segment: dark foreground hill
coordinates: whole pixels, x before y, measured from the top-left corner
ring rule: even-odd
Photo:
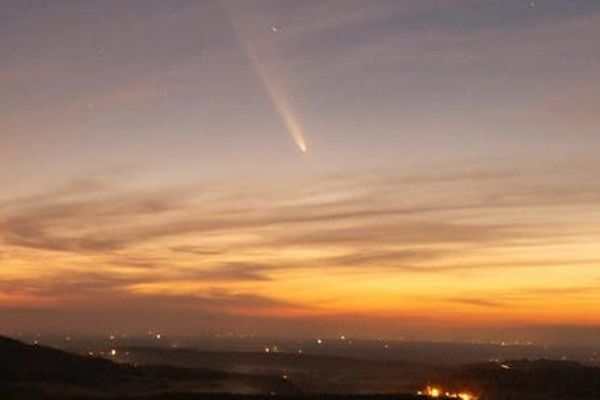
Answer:
[[[433,381],[432,385],[441,387],[443,391],[460,392],[466,389],[477,394],[480,399],[493,400],[600,400],[600,368],[583,365],[577,362],[546,360],[515,360],[498,363],[494,362],[469,365],[459,369],[447,376]]]
[[[392,394],[408,382],[419,378],[413,388],[434,388],[440,393],[468,393],[470,399],[489,400],[600,400],[600,368],[588,366],[577,363],[545,360],[531,361],[526,360],[473,364],[456,369],[427,367],[417,364],[397,362],[378,362],[318,356],[299,357],[292,354],[267,355],[252,353],[208,353],[188,349],[172,350],[145,348],[129,348],[118,353],[128,354],[128,359],[118,363],[105,359],[73,354],[47,347],[29,345],[0,336],[0,400],[261,400],[277,397],[289,400],[411,400],[428,398],[405,394]],[[371,393],[391,393],[388,395],[371,395]],[[132,363],[146,364],[140,367]]]
[[[57,399],[102,398],[128,398],[145,397],[158,399],[171,393],[220,393],[235,393],[265,395],[279,394],[288,395],[300,393],[293,384],[278,376],[244,374],[220,371],[156,365],[158,366],[137,367],[126,364],[118,364],[108,360],[77,355],[42,346],[33,346],[0,336],[0,399]]]
[[[260,400],[278,397],[288,400],[414,400],[419,398],[410,394],[391,396],[334,396],[304,395],[292,384],[281,377],[235,373],[205,369],[186,368],[170,366],[152,366],[138,367],[127,364],[119,364],[104,359],[77,355],[42,346],[33,346],[0,336],[0,400]]]

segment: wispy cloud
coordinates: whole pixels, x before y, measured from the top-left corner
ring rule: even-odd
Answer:
[[[386,285],[383,274],[388,282],[415,282],[404,289],[406,298],[423,299],[426,278],[438,285],[448,282],[458,282],[449,294],[426,294],[448,304],[502,310],[515,304],[528,304],[544,294],[526,298],[510,291],[504,294],[495,286],[485,295],[462,296],[460,290],[479,281],[489,286],[488,278],[508,268],[521,274],[531,270],[594,265],[600,255],[576,253],[600,235],[590,216],[597,212],[600,187],[583,176],[578,180],[564,180],[551,172],[552,167],[517,171],[502,168],[456,169],[453,173],[445,169],[402,176],[365,172],[316,181],[301,188],[256,189],[251,195],[221,189],[226,186],[192,185],[151,190],[127,189],[123,184],[81,179],[57,189],[17,199],[4,199],[0,205],[0,239],[3,245],[3,259],[12,273],[1,280],[1,291],[7,296],[25,295],[37,299],[46,299],[57,307],[70,298],[86,299],[112,297],[121,299],[158,296],[175,304],[190,302],[215,312],[246,313],[253,309],[268,313],[300,311],[306,314],[337,310],[342,294],[321,289],[311,295],[283,296],[286,291],[303,290],[305,276],[345,278],[379,279],[377,285]],[[359,296],[371,296],[361,285],[351,284],[349,290]],[[560,249],[552,259],[546,255],[548,246]],[[318,298],[323,299],[318,311],[310,308]],[[466,277],[471,283],[459,283]]]
[[[464,297],[462,298],[451,298],[447,299],[448,301],[465,305],[472,306],[488,308],[493,308],[502,307],[506,306],[503,303],[496,301],[484,298]]]

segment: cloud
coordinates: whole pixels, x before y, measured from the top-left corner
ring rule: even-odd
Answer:
[[[174,252],[181,253],[203,256],[219,255],[227,252],[227,250],[222,248],[208,247],[189,245],[180,245],[171,247],[170,246],[170,250]]]
[[[29,196],[0,202],[0,234],[3,261],[10,273],[0,279],[0,291],[25,309],[34,302],[66,312],[104,302],[107,316],[109,308],[131,303],[131,310],[142,308],[144,302],[164,311],[164,315],[215,314],[311,315],[344,312],[328,306],[344,303],[344,294],[318,288],[309,300],[301,301],[302,295],[286,297],[293,290],[305,290],[304,277],[314,277],[315,286],[324,284],[318,279],[351,279],[356,276],[405,284],[408,296],[422,286],[424,278],[462,287],[509,268],[516,275],[526,271],[592,265],[598,261],[594,254],[578,254],[572,250],[583,244],[582,237],[592,238],[600,235],[590,216],[597,210],[600,188],[589,176],[590,164],[573,165],[574,175],[563,165],[528,168],[438,166],[402,174],[384,174],[380,171],[359,171],[314,181],[298,187],[245,185],[253,190],[231,190],[231,185],[202,184],[144,190],[107,180],[82,180]],[[442,303],[501,310],[504,305],[525,304],[551,294],[518,294],[514,286],[490,300],[489,295],[462,296],[458,290],[426,295]],[[374,294],[359,286],[348,288],[347,296],[364,296],[367,303]],[[548,257],[549,245],[563,250]],[[396,311],[398,316],[410,317],[405,311]],[[421,299],[415,302],[426,308]]]
[[[204,268],[200,269],[191,269],[186,273],[183,274],[184,276],[202,281],[269,281],[273,279],[266,275],[265,272],[273,269],[273,267],[266,264],[234,262],[235,263],[229,263],[208,269]]]
[[[301,309],[303,306],[255,294],[216,289],[192,296],[126,294],[119,292],[111,292],[107,295],[80,296],[64,302],[50,305],[31,307],[26,306],[12,307],[0,306],[0,314],[11,321],[10,325],[0,322],[3,331],[11,332],[17,329],[27,332],[51,332],[62,334],[66,332],[85,333],[95,335],[112,332],[116,329],[122,332],[143,334],[149,329],[160,329],[174,335],[199,332],[214,333],[227,329],[243,332],[248,332],[254,329],[256,321],[275,315],[285,315],[289,309]]]
[[[462,298],[448,298],[447,301],[466,305],[471,306],[481,307],[488,308],[494,308],[505,307],[506,305],[501,302],[494,300],[482,298],[470,297],[466,297]]]
[[[515,180],[515,175],[486,171],[467,171],[451,175],[445,173],[408,177],[385,177],[346,185],[362,188],[338,199],[298,197],[292,192],[282,198],[270,200],[268,193],[257,193],[253,200],[248,201],[236,194],[214,194],[208,197],[197,196],[199,189],[175,188],[142,192],[129,192],[81,181],[68,192],[53,191],[47,196],[42,194],[0,204],[0,235],[7,245],[79,253],[109,253],[127,249],[139,244],[164,238],[217,234],[231,232],[258,232],[280,226],[290,229],[269,234],[256,241],[281,245],[355,244],[377,241],[391,245],[428,245],[458,243],[489,243],[549,234],[553,220],[536,223],[513,219],[504,220],[492,218],[482,222],[469,217],[483,212],[510,213],[514,210],[570,206],[592,206],[600,201],[600,187],[590,182],[557,182],[547,181]],[[208,257],[226,254],[222,245],[183,243],[169,246],[170,251]],[[330,188],[340,184],[337,179],[326,184],[317,183],[317,193],[331,193]],[[348,189],[343,186],[334,189],[341,193]],[[260,198],[269,203],[269,207],[262,206]]]
[[[10,294],[23,294],[47,296],[49,298],[62,297],[102,295],[115,294],[127,286],[141,281],[139,277],[125,276],[104,271],[80,271],[72,269],[68,271],[55,271],[50,269],[42,273],[35,279],[28,278],[14,279],[6,279],[0,280],[0,291]]]

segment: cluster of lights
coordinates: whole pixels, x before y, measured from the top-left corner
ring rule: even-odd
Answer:
[[[416,392],[419,395],[423,395],[428,396],[432,398],[444,398],[464,400],[477,400],[477,397],[467,392],[455,392],[445,391],[441,388],[432,386],[427,386],[424,390]]]
[[[273,345],[270,347],[265,347],[264,350],[265,353],[279,353],[281,350],[278,345]]]
[[[88,351],[88,355],[92,357],[98,356],[101,357],[107,357],[105,356],[115,357],[120,354],[122,354],[125,356],[129,356],[130,352],[128,351],[122,352],[116,348],[111,348],[106,351],[106,352],[101,350],[101,351],[96,352],[92,351]]]
[[[517,340],[501,341],[493,341],[489,342],[490,344],[503,347],[512,346],[533,346],[537,344],[534,341],[530,340],[521,340],[515,339]]]

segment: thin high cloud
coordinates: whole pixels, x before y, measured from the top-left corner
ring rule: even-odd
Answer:
[[[151,240],[189,234],[210,234],[230,231],[259,229],[288,225],[293,227],[282,234],[268,235],[279,243],[360,242],[375,232],[383,242],[416,244],[462,242],[482,242],[513,238],[518,239],[520,235],[541,235],[553,222],[534,224],[517,220],[480,222],[466,222],[469,218],[458,219],[451,215],[472,214],[487,210],[510,211],[514,209],[577,206],[594,206],[600,199],[600,188],[590,182],[559,182],[545,181],[543,175],[539,183],[506,180],[503,175],[474,175],[468,171],[453,183],[445,173],[438,177],[387,178],[379,182],[354,182],[338,190],[362,187],[341,201],[315,200],[300,201],[292,191],[287,196],[296,200],[288,205],[288,198],[276,198],[269,209],[259,206],[260,202],[242,203],[237,194],[210,196],[208,200],[196,195],[201,189],[189,190],[168,189],[145,192],[129,192],[116,188],[100,188],[94,185],[91,193],[88,185],[76,186],[69,192],[52,191],[50,195],[38,195],[0,204],[2,236],[4,243],[16,246],[72,252],[103,252],[122,249]],[[172,246],[175,251],[209,255],[223,250],[207,249],[191,244]],[[386,221],[374,223],[373,218],[386,217]],[[325,184],[317,190],[331,193]],[[94,226],[93,232],[86,228],[86,223]],[[263,192],[266,202],[272,196]],[[401,187],[409,185],[411,190],[405,191]],[[508,188],[497,187],[498,183]]]
[[[448,168],[433,172],[383,176],[378,173],[357,173],[320,180],[302,187],[266,187],[250,194],[224,189],[228,185],[192,185],[152,190],[125,189],[122,184],[97,184],[80,180],[30,197],[4,200],[0,205],[0,236],[3,262],[11,266],[1,281],[0,294],[14,300],[10,307],[31,308],[31,301],[48,302],[51,309],[60,310],[74,297],[82,304],[95,297],[170,302],[163,308],[173,310],[182,303],[211,313],[242,314],[250,313],[302,315],[345,312],[335,307],[344,302],[344,295],[319,289],[302,301],[302,294],[287,300],[280,291],[305,290],[304,276],[313,276],[314,284],[321,285],[318,279],[373,279],[383,274],[403,288],[398,295],[411,299],[426,310],[428,295],[436,298],[435,302],[478,310],[488,309],[505,318],[507,308],[535,303],[552,292],[554,285],[508,288],[506,293],[494,287],[484,294],[461,295],[460,290],[443,296],[421,292],[424,278],[436,282],[486,279],[507,272],[526,276],[528,270],[577,271],[598,263],[600,257],[578,254],[578,246],[591,245],[600,233],[590,219],[597,210],[600,188],[584,171],[577,179],[564,180],[550,167],[517,171],[501,168],[456,169],[451,173]],[[404,318],[411,314],[408,310],[381,310],[382,315]],[[552,260],[546,256],[549,247],[562,249]],[[360,296],[372,296],[359,285],[351,288]],[[439,314],[442,320],[454,314]]]

